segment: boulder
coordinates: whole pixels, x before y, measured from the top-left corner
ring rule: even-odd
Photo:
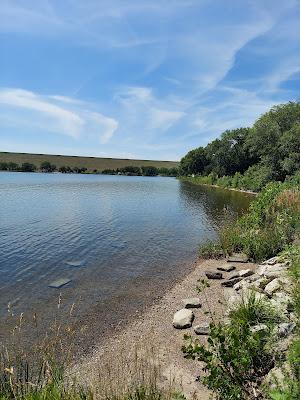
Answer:
[[[249,259],[247,255],[242,253],[234,253],[234,254],[228,257],[227,262],[237,262],[244,263],[248,262]]]
[[[178,311],[174,314],[173,320],[173,324],[174,328],[181,329],[183,329],[188,328],[192,326],[193,318],[194,320],[194,315],[192,311],[188,309],[185,308]]]
[[[227,278],[230,280],[230,279],[234,279],[240,277],[239,271],[233,271],[235,272],[231,272],[228,276]]]
[[[216,279],[218,280],[223,279],[222,273],[217,271],[205,271],[205,274],[208,279]]]
[[[56,288],[57,289],[62,287],[66,285],[70,282],[71,282],[71,279],[65,278],[60,278],[55,281],[51,282],[48,286],[52,288]]]
[[[243,269],[245,270],[240,270],[239,272],[239,276],[243,278],[249,277],[250,276],[254,274],[254,272],[252,270],[248,269]]]
[[[278,328],[277,329],[277,333],[278,337],[283,338],[285,338],[291,335],[295,329],[296,328],[296,324],[292,322],[286,322],[288,323],[283,323],[279,324]]]
[[[265,286],[264,290],[268,295],[272,296],[274,292],[278,291],[282,286],[282,285],[281,281],[277,278],[274,278]]]
[[[291,310],[292,301],[290,295],[285,292],[275,292],[270,302],[274,307],[283,312],[288,312],[286,311]]]
[[[209,323],[205,322],[195,326],[194,328],[194,332],[198,335],[209,335],[210,330]]]
[[[240,282],[243,278],[239,277],[235,277],[237,278],[229,279],[227,280],[222,282],[221,285],[227,287],[233,287],[236,283]]]
[[[233,287],[236,291],[240,291],[238,290],[242,289],[251,287],[252,284],[246,279],[242,279],[242,280],[236,283]]]
[[[280,276],[285,275],[288,268],[288,265],[286,264],[277,264],[273,265],[267,266],[266,267],[263,274],[264,276],[269,277],[276,278]]]
[[[183,304],[185,308],[200,308],[201,306],[201,305],[200,301],[198,297],[193,297],[195,298],[191,298],[183,299]]]
[[[236,269],[236,267],[232,265],[225,265],[227,264],[223,265],[219,267],[217,267],[217,270],[225,272],[230,272]]]

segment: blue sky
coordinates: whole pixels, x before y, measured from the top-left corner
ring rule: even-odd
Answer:
[[[190,149],[206,144],[227,129],[249,125],[273,104],[300,99],[300,2],[296,0],[129,0],[1,0],[0,11],[0,151],[6,151],[130,158],[178,160]]]

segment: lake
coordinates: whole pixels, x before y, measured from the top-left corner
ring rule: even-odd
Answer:
[[[94,335],[105,329],[105,324],[117,324],[126,315],[137,311],[160,295],[172,282],[185,274],[195,260],[199,244],[209,238],[216,239],[218,229],[228,217],[234,218],[246,210],[252,197],[241,193],[194,185],[173,178],[157,177],[137,177],[94,175],[25,173],[1,172],[0,177],[0,319],[6,321],[8,304],[15,314],[37,311],[46,319],[50,317],[60,292],[67,308],[73,301],[80,303],[77,314],[78,321],[87,326]],[[58,290],[48,286],[59,279],[69,279],[69,283]]]

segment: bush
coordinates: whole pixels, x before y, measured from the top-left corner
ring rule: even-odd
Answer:
[[[37,169],[35,165],[30,163],[25,162],[25,163],[22,164],[21,169],[22,172],[33,172],[37,170],[35,169]]]

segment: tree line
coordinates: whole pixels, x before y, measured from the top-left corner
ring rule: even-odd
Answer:
[[[102,171],[102,174],[116,175],[139,176],[156,176],[160,175],[165,176],[177,176],[178,174],[178,168],[172,167],[173,168],[168,168],[164,167],[158,168],[154,166],[140,166],[142,167],[134,166],[124,166],[126,167],[115,169],[106,169]]]
[[[36,172],[36,171],[48,173],[56,172],[65,173],[87,173],[87,167],[76,167],[62,166],[58,168],[53,164],[47,161],[45,161],[40,164],[39,168],[35,165],[31,163],[25,162],[20,165],[16,163],[12,162],[0,162],[0,170],[5,171],[32,172]],[[132,176],[130,175],[145,176],[155,176],[159,175],[168,176],[178,176],[178,169],[174,167],[172,168],[158,168],[154,166],[143,166],[139,167],[131,166],[126,166],[126,167],[115,169],[106,169],[100,172],[96,169],[90,172],[96,174],[98,173],[114,175],[125,175]]]
[[[218,184],[226,186],[256,190],[261,190],[269,181],[283,181],[300,172],[300,102],[296,101],[274,106],[256,120],[252,127],[244,127],[225,131],[220,138],[214,140],[204,147],[199,147],[190,151],[180,160],[180,174],[186,176],[195,176],[199,183]]]

